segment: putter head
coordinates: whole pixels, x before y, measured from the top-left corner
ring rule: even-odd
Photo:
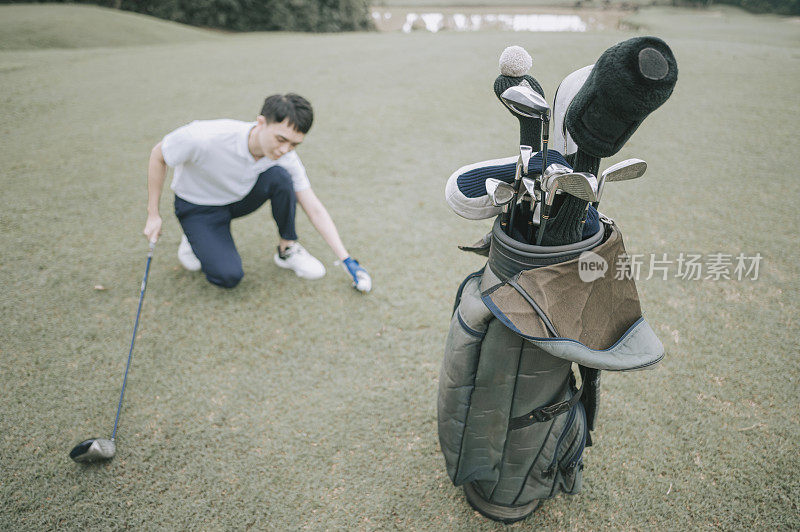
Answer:
[[[533,154],[533,150],[531,146],[520,145],[520,158],[519,160],[522,166],[523,175],[527,175],[529,167],[529,161]]]
[[[508,203],[513,199],[514,193],[514,189],[512,185],[503,181],[493,178],[488,178],[485,183],[487,192],[491,199],[494,206],[502,206]]]
[[[579,172],[573,172],[571,173],[554,175],[547,179],[545,183],[546,196],[547,196],[546,202],[548,206],[552,205],[555,197],[556,191],[560,190],[570,195],[589,202],[597,201],[597,180],[595,176],[589,173]]]
[[[622,181],[641,177],[645,172],[647,168],[647,164],[644,160],[633,158],[622,161],[611,166],[602,172],[601,176],[604,181],[614,182],[615,181]]]
[[[87,463],[108,460],[115,456],[115,444],[113,440],[101,438],[93,438],[84,441],[75,446],[69,454],[70,458],[79,463]]]
[[[545,99],[537,92],[531,88],[529,84],[523,82],[523,84],[507,88],[501,95],[501,100],[515,115],[530,118],[536,118],[545,120],[549,120],[550,107]]]

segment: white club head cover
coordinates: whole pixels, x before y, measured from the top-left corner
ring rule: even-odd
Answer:
[[[565,116],[570,104],[576,95],[583,86],[591,72],[594,65],[589,65],[573,72],[564,78],[557,90],[555,96],[552,116],[553,124],[553,133],[550,138],[551,147],[565,155],[574,154],[577,150],[577,145],[566,130],[565,125]]]
[[[485,179],[494,178],[509,182],[513,180],[519,155],[484,161],[464,166],[455,171],[448,179],[445,190],[445,199],[447,203],[455,213],[467,219],[476,220],[491,218],[501,214],[502,207],[495,206],[486,190]]]

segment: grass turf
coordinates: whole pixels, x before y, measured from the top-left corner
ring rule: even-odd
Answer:
[[[579,34],[204,34],[202,40],[110,48],[46,49],[52,42],[0,52],[3,184],[0,332],[0,529],[28,530],[138,527],[148,529],[336,528],[499,529],[472,511],[447,478],[437,442],[435,419],[437,379],[453,296],[461,279],[484,262],[455,248],[481,237],[490,224],[459,219],[443,202],[443,186],[450,172],[470,162],[514,154],[517,125],[491,94],[500,51],[518,43],[534,55],[534,73],[551,99],[559,80],[632,32]],[[669,352],[658,370],[632,374],[605,373],[596,445],[587,451],[583,493],[547,502],[533,517],[510,528],[573,529],[797,528],[800,480],[797,450],[798,330],[795,163],[791,147],[797,135],[798,25],[791,19],[749,16],[735,11],[642,10],[631,22],[669,42],[681,68],[676,92],[608,163],[639,156],[650,164],[643,180],[609,185],[602,208],[620,223],[632,253],[761,253],[764,257],[758,281],[639,281],[643,307]],[[253,118],[266,94],[290,90],[307,95],[316,106],[316,123],[300,151],[316,191],[333,215],[349,249],[374,274],[374,292],[364,297],[354,292],[338,268],[316,283],[302,281],[270,263],[276,234],[267,209],[233,224],[247,276],[236,290],[222,291],[180,268],[174,255],[180,232],[164,194],[165,233],[157,246],[121,421],[117,457],[106,465],[87,467],[71,463],[66,452],[81,439],[110,434],[144,263],[144,178],[149,150],[164,133],[195,118]],[[334,258],[302,214],[298,225],[304,244],[329,265]],[[64,27],[52,6],[26,6],[40,23]],[[82,39],[100,29],[78,17],[68,32]]]

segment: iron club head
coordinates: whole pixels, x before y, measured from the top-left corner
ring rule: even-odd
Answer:
[[[641,177],[645,172],[647,168],[647,163],[642,159],[631,158],[612,165],[602,172],[598,182],[597,199],[593,204],[596,209],[604,190],[605,183],[609,182],[629,180]]]
[[[556,192],[560,190],[570,195],[586,201],[592,202],[597,200],[597,180],[595,176],[589,173],[579,172],[572,172],[565,174],[557,174],[550,177],[543,182],[543,188],[546,193],[545,203],[550,207],[553,203]]]
[[[536,245],[541,245],[542,240],[548,220],[550,216],[550,209],[554,202],[557,191],[562,191],[570,195],[589,202],[594,202],[597,198],[597,180],[595,176],[589,173],[577,172],[562,174],[556,174],[544,180],[542,184],[543,194],[541,216],[539,229],[537,233]]]
[[[488,178],[485,183],[487,192],[491,199],[494,206],[501,206],[507,204],[513,199],[514,193],[514,189],[512,185],[503,181],[493,178]]]
[[[547,179],[557,174],[565,174],[573,172],[569,167],[556,163],[551,163],[553,164],[548,165],[543,174],[543,179]]]
[[[71,451],[69,455],[75,462],[84,463],[88,463],[108,460],[112,459],[115,455],[116,448],[113,440],[101,438],[93,438],[84,441],[76,445]]]
[[[522,177],[522,183],[525,189],[530,196],[535,200],[536,196],[536,179],[528,177]]]
[[[611,166],[602,172],[601,176],[604,181],[612,182],[633,179],[640,177],[644,174],[647,168],[647,164],[644,160],[633,158],[622,161]]]
[[[533,154],[533,150],[531,146],[524,145],[520,145],[520,162],[522,166],[522,175],[527,175],[529,167],[529,161]]]

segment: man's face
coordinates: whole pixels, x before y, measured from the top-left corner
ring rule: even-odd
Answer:
[[[292,127],[286,118],[283,122],[279,122],[266,123],[266,119],[260,115],[257,120],[259,128],[257,136],[259,145],[265,156],[275,161],[287,153],[295,149],[304,139],[305,135]]]

